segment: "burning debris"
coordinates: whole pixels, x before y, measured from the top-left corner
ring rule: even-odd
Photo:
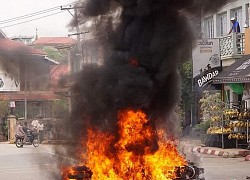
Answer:
[[[195,16],[201,12],[205,13],[214,10],[227,1],[222,1],[196,0],[187,1],[161,0],[89,0],[84,2],[85,7],[80,14],[81,22],[85,19],[95,19],[95,24],[98,29],[96,38],[104,48],[104,64],[100,66],[91,64],[85,65],[82,70],[77,76],[77,85],[74,89],[74,93],[78,95],[74,100],[74,105],[70,127],[72,131],[71,138],[77,140],[76,153],[70,156],[79,160],[79,166],[67,168],[62,171],[64,179],[122,180],[127,179],[132,180],[163,180],[192,178],[197,179],[202,170],[193,165],[189,165],[183,156],[179,154],[175,140],[176,118],[174,112],[175,106],[179,99],[179,88],[180,80],[177,68],[179,63],[189,57],[193,36],[188,22],[187,15]],[[120,15],[118,20],[116,14]]]
[[[196,166],[192,165],[186,165],[188,166],[178,167],[176,169],[176,175],[177,177],[173,180],[184,180],[188,179],[193,180],[201,180],[204,178],[199,178],[200,174],[204,173],[204,169],[202,168],[197,168]],[[83,165],[84,166],[77,166],[71,169],[73,170],[67,176],[68,179],[83,180],[91,180],[93,173],[89,168]],[[144,177],[145,176],[145,173],[143,169],[141,173]],[[152,179],[146,177],[143,179],[148,180]]]
[[[81,166],[79,166],[73,167],[67,176],[68,177],[64,177],[69,179],[84,180],[90,180],[92,176],[93,172],[87,167],[83,165]]]
[[[119,133],[118,138],[109,133],[103,132],[99,130],[89,129],[88,133],[87,152],[79,152],[81,158],[80,162],[86,164],[62,170],[63,172],[63,176],[65,180],[72,179],[92,179],[97,180],[101,179],[122,180],[126,179],[147,180],[182,180],[188,178],[193,179],[197,179],[202,170],[197,167],[187,163],[185,159],[178,153],[176,145],[173,141],[166,139],[162,130],[155,132],[152,127],[148,125],[149,122],[146,116],[146,114],[141,111],[124,110],[119,113],[118,131]],[[111,146],[112,143],[113,149],[105,148]],[[157,144],[151,144],[157,142]],[[156,137],[158,141],[155,140]]]

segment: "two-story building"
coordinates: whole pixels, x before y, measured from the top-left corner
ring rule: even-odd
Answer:
[[[22,118],[29,122],[33,119],[40,118],[47,120],[54,118],[53,107],[54,101],[62,98],[55,94],[51,85],[51,66],[59,63],[47,57],[47,54],[41,50],[28,46],[21,42],[15,41],[9,39],[2,33],[0,33],[0,101],[12,102],[11,113],[17,116],[17,118]],[[3,125],[4,118],[2,116],[0,124]]]
[[[250,13],[250,9],[249,7],[250,1],[248,0],[231,0],[224,6],[215,13],[211,14],[201,14],[201,20],[202,38],[207,39],[211,39],[218,38],[219,40],[220,56],[222,68],[222,71],[227,67],[231,65],[244,56],[249,53],[245,46],[250,39],[246,39],[245,34],[247,35],[248,31],[248,27],[250,23],[249,17]],[[240,83],[240,81],[236,82],[218,81],[217,79],[216,84],[223,84],[225,89],[227,102],[234,104],[238,103],[240,97],[233,91],[232,86],[230,88],[230,83]],[[239,23],[241,29],[240,33],[232,33],[228,34],[232,26],[232,22],[230,21],[233,16]],[[221,77],[219,73],[218,78]]]
[[[227,140],[227,145],[231,147],[234,142],[237,148],[238,146],[238,141],[242,140],[245,144],[249,140],[248,133],[249,128],[247,126],[239,130],[234,125],[235,122],[240,122],[245,123],[246,119],[244,119],[240,112],[246,112],[250,105],[250,95],[249,90],[250,76],[250,31],[249,27],[250,21],[250,0],[229,0],[227,4],[220,8],[217,12],[208,14],[201,14],[201,38],[198,51],[194,50],[200,57],[196,56],[196,62],[193,57],[194,68],[205,57],[201,57],[206,53],[210,53],[205,64],[208,70],[212,69],[214,59],[220,60],[220,64],[218,64],[219,70],[214,74],[210,70],[211,77],[204,76],[201,84],[209,79],[211,80],[206,87],[202,89],[201,88],[195,93],[200,96],[196,100],[196,104],[194,114],[196,122],[201,122],[201,117],[199,100],[204,90],[217,91],[219,90],[224,101],[223,106],[227,108],[234,108],[234,110],[238,109],[238,115],[232,119],[226,117],[223,111],[218,114],[219,120],[216,121],[209,117],[212,113],[207,113],[208,117],[204,117],[204,120],[211,120],[210,128],[219,128],[222,132],[211,133],[211,131],[207,133],[208,140],[218,145],[215,146],[224,147]],[[230,32],[233,25],[233,17],[239,24],[240,28],[240,32]],[[228,134],[232,135],[242,133],[242,138],[234,137],[233,141]],[[232,129],[229,133],[224,132],[225,128],[231,124],[233,124]],[[196,68],[194,72],[202,71],[202,69]],[[248,95],[243,94],[247,90]],[[204,69],[204,63],[203,65],[203,71]]]

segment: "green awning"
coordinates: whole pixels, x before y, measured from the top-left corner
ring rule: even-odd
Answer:
[[[230,83],[232,84],[228,84],[231,89],[237,94],[239,95],[243,94],[243,92],[244,88],[243,83]]]

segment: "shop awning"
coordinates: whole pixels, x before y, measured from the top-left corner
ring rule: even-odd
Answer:
[[[243,83],[250,82],[250,55],[245,55],[238,60],[237,60],[231,65],[227,67],[223,70],[216,76],[212,79],[212,83],[214,84],[233,83]]]

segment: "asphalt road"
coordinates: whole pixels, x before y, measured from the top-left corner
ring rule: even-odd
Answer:
[[[56,157],[53,153],[52,146],[46,145],[41,145],[36,148],[32,146],[25,146],[22,148],[18,148],[13,144],[4,143],[0,143],[0,180],[53,180],[59,178],[55,178],[55,174],[59,172],[56,167]]]
[[[250,161],[245,161],[244,157],[236,158],[226,158],[219,156],[210,155],[204,154],[197,154],[199,153],[191,155],[196,163],[196,166],[199,167],[204,168],[204,173],[202,177],[203,177],[207,180],[246,180],[246,176],[250,176]]]
[[[18,148],[13,144],[4,143],[0,143],[0,180],[57,180],[61,179],[58,176],[59,170],[57,169],[56,162],[57,156],[53,152],[53,145],[41,145],[37,148],[30,146],[26,146],[23,148]],[[205,168],[205,172],[204,174],[205,180],[241,180],[246,179],[246,176],[250,176],[250,161],[244,161],[244,158],[224,158],[219,156],[195,154],[190,153],[187,158],[196,163],[196,166]]]

